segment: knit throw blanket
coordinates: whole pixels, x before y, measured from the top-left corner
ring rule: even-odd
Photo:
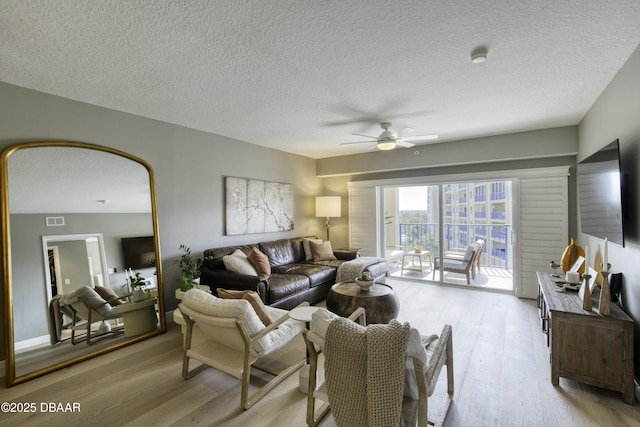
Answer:
[[[404,387],[404,364],[406,348],[410,330],[409,323],[402,324],[394,320],[386,325],[370,325],[366,328],[344,318],[339,318],[330,323],[326,334],[325,357],[325,374],[327,393],[336,425],[340,427],[394,427],[403,425],[402,418],[402,407]]]
[[[365,268],[369,266],[386,260],[384,258],[372,257],[359,257],[352,260],[346,261],[338,267],[336,275],[336,282],[350,282],[355,280],[355,278],[360,277]]]

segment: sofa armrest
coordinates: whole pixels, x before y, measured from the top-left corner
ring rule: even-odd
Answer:
[[[333,251],[334,255],[338,260],[342,260],[346,261],[355,259],[360,256],[360,252],[359,254],[360,249],[348,248],[340,248]]]
[[[221,288],[233,290],[249,290],[257,292],[265,304],[269,303],[266,301],[268,288],[268,282],[256,276],[245,275],[222,269],[214,269],[202,268],[201,273],[200,285],[208,285],[217,296],[216,289]]]

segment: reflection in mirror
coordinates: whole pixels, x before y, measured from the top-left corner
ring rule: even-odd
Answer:
[[[165,331],[164,307],[160,263],[153,265],[160,258],[155,197],[152,169],[146,162],[116,150],[82,143],[45,142],[16,145],[4,151],[2,157],[3,253],[5,293],[5,323],[7,387]],[[153,236],[155,253],[145,255],[154,262],[136,269],[145,280],[143,297],[134,299],[122,253],[121,239],[141,236]]]

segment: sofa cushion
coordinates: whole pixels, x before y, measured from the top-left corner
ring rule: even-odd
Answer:
[[[318,243],[322,243],[322,240],[320,239],[303,238],[303,248],[305,256],[305,260],[310,261],[314,260],[313,259],[313,255],[311,250],[310,241],[314,241]]]
[[[272,267],[294,263],[295,259],[292,245],[290,239],[283,239],[275,241],[259,243],[259,248],[269,259],[270,264]]]
[[[310,286],[309,278],[303,275],[287,274],[272,274],[269,280],[269,289],[268,291],[269,295],[268,302],[271,304],[295,294],[304,292],[309,290]]]
[[[223,257],[223,261],[226,269],[233,272],[253,276],[259,276],[256,270],[246,256],[240,249],[236,249],[231,255],[227,255]]]
[[[333,254],[333,250],[330,241],[322,242],[324,243],[319,243],[315,241],[310,241],[311,250],[313,257],[313,261],[317,261],[332,260],[336,259],[335,255]]]
[[[225,269],[223,261],[223,257],[231,254],[235,251],[239,249],[246,255],[249,255],[252,249],[255,245],[246,245],[242,246],[233,246],[217,248],[208,249],[204,251],[204,255],[205,259],[204,264],[205,267],[211,269]]]
[[[197,289],[193,289],[185,292],[181,305],[190,311],[210,316],[237,319],[242,323],[248,335],[253,336],[262,331],[265,327],[247,301],[238,299],[228,300],[221,299]],[[251,350],[252,357],[260,357],[270,353],[279,348],[285,343],[290,342],[292,338],[301,333],[304,328],[304,323],[291,319],[287,319],[276,328],[257,340]],[[227,328],[205,323],[199,326],[205,331],[208,339],[240,352],[244,352],[245,344],[239,336],[237,328]],[[271,307],[267,307],[271,317],[275,319],[288,315],[286,311]]]
[[[305,260],[305,256],[303,244],[303,237],[296,237],[298,238],[294,238],[290,239],[291,244],[292,246],[294,258],[294,262],[300,262]]]
[[[288,274],[303,275],[309,278],[311,287],[312,287],[331,281],[335,281],[336,273],[337,269],[335,267],[331,267],[318,264],[308,263],[301,263],[299,264],[293,264],[285,266],[275,267],[274,270],[281,274]]]
[[[263,253],[255,246],[247,257],[256,270],[260,278],[267,279],[271,274],[271,268],[268,257]]]
[[[94,289],[98,294],[112,306],[120,305],[126,303],[121,300],[119,296],[110,288],[96,285]]]
[[[265,326],[269,326],[273,321],[263,302],[255,291],[230,290],[219,288],[216,291],[219,298],[226,299],[243,299],[249,301],[249,302],[260,319]]]

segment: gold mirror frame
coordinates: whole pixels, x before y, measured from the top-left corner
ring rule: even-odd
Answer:
[[[6,368],[6,386],[9,387],[98,356],[166,332],[166,325],[162,279],[162,269],[156,200],[154,175],[152,167],[145,161],[130,154],[108,147],[79,142],[55,141],[41,141],[17,144],[6,148],[2,153],[0,160],[2,167],[0,177],[0,192],[2,227],[2,243],[3,265],[5,342],[6,356],[5,360]],[[9,157],[18,150],[41,147],[56,147],[77,148],[95,150],[123,157],[141,165],[148,171],[149,181],[152,224],[156,256],[156,266],[158,294],[158,309],[160,327],[154,331],[130,338],[125,341],[121,342],[88,352],[20,376],[16,376],[15,362],[13,294],[12,287],[11,239],[9,196],[9,182],[8,165]]]

